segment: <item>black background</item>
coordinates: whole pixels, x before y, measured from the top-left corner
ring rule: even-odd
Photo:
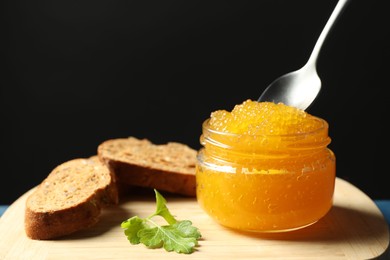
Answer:
[[[8,1],[2,1],[2,20],[1,61],[3,66],[1,79],[0,98],[1,133],[0,138],[0,161],[1,169],[0,204],[8,204],[42,181],[55,166],[67,160],[96,154],[97,145],[107,139],[131,136],[147,138],[156,143],[172,141],[183,142],[198,150],[202,122],[216,109],[230,109],[247,99],[256,100],[268,84],[278,76],[303,66],[337,1],[283,0],[239,1],[175,1],[171,0],[137,1],[68,0],[46,1]],[[390,21],[384,0],[352,0],[326,41],[317,68],[323,83],[321,94],[308,111],[327,120],[330,124],[331,148],[337,156],[337,176],[354,184],[373,199],[390,199],[388,180],[389,169],[388,90],[390,39]]]

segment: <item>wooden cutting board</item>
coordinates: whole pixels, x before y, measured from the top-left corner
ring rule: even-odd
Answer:
[[[288,259],[370,259],[382,256],[388,256],[389,234],[389,229],[383,215],[373,201],[361,191],[349,183],[338,178],[336,182],[334,205],[330,212],[321,220],[315,224],[306,228],[292,232],[264,235],[256,233],[248,233],[236,232],[223,227],[216,223],[206,215],[198,205],[195,198],[186,198],[162,193],[167,200],[167,205],[171,212],[180,220],[189,219],[200,229],[202,236],[196,251],[188,255],[178,254],[174,252],[167,252],[163,249],[147,249],[143,244],[131,245],[127,240],[120,226],[121,222],[134,215],[146,217],[155,211],[155,198],[152,190],[127,198],[117,206],[105,209],[100,222],[94,227],[62,239],[49,241],[36,241],[28,239],[25,234],[23,225],[24,217],[24,203],[31,190],[25,194],[12,204],[0,219],[0,260],[31,259],[142,259],[146,257],[150,259]]]

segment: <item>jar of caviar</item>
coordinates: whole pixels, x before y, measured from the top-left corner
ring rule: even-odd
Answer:
[[[308,226],[316,222],[328,212],[332,206],[335,181],[335,155],[328,147],[330,140],[328,133],[328,123],[324,120],[297,109],[280,104],[261,103],[248,100],[241,105],[237,105],[232,112],[220,111],[213,112],[211,117],[204,121],[200,141],[202,148],[198,151],[196,171],[197,191],[197,200],[201,207],[217,222],[224,226],[245,231],[268,232],[278,232],[294,230]]]

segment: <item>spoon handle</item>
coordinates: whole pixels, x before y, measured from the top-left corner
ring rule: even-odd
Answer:
[[[339,0],[332,13],[321,33],[314,47],[309,59],[307,63],[310,64],[316,64],[321,48],[328,35],[328,34],[337,20],[340,16],[340,15],[347,5],[351,0]]]

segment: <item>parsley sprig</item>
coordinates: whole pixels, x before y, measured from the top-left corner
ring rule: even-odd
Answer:
[[[121,228],[123,228],[129,242],[134,245],[142,243],[149,248],[159,248],[163,247],[168,252],[174,251],[178,253],[190,254],[194,252],[195,248],[198,244],[198,240],[201,238],[201,234],[197,227],[192,226],[192,222],[188,220],[178,221],[174,217],[170,212],[166,205],[167,203],[164,197],[155,189],[154,190],[156,197],[156,212],[145,218],[141,218],[136,215],[121,223]],[[156,216],[162,216],[169,225],[160,225],[151,218]]]

